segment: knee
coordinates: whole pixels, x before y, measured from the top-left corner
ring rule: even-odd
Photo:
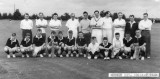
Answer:
[[[9,51],[9,47],[4,47],[4,51],[6,52]]]

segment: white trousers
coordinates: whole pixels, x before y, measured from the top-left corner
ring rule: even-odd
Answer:
[[[92,36],[95,36],[97,40],[98,43],[100,44],[102,41],[102,30],[100,29],[93,29],[92,32]]]
[[[38,52],[39,52],[44,49],[44,48],[43,44],[42,46],[37,46],[39,47],[35,46],[34,49],[33,56],[37,56]]]
[[[112,43],[113,38],[112,35],[112,28],[106,29],[105,27],[103,30],[103,37],[107,37],[109,42]]]
[[[120,33],[120,40],[123,40],[124,36],[124,30],[116,30],[115,28],[114,33],[114,39],[115,37],[115,33]]]

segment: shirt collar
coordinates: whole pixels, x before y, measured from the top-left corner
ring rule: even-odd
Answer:
[[[128,23],[132,24],[137,23],[135,21],[131,22],[131,21]]]
[[[25,37],[24,40],[25,41],[27,41]],[[30,41],[30,40],[31,39],[27,40]]]
[[[36,39],[37,38],[42,38],[42,35],[39,37],[36,35]]]
[[[71,38],[70,39],[68,35],[68,39],[71,40],[75,37],[71,36],[73,37]]]
[[[49,36],[50,39],[54,39],[55,39],[55,35],[54,38],[51,37],[53,36]]]
[[[103,45],[106,46],[108,45],[108,41],[106,45],[105,45],[103,41]]]
[[[142,36],[141,34],[139,37],[135,36],[137,38],[141,38]]]
[[[132,37],[130,37],[129,40],[126,39],[128,38],[125,38],[127,41],[133,40],[132,39]]]
[[[59,40],[63,40],[63,36],[62,35],[62,39],[58,37]]]

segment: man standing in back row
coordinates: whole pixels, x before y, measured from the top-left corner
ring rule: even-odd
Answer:
[[[152,21],[148,19],[148,13],[144,13],[143,16],[144,17],[143,20],[142,19],[139,23],[139,28],[142,32],[141,31],[142,35],[143,37],[144,35],[146,42],[146,53],[145,57],[150,58],[150,54],[151,56],[150,51],[150,47],[151,37],[150,33],[152,25]]]

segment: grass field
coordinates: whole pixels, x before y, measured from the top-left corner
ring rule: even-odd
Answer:
[[[101,59],[95,60],[89,60],[85,58],[14,58],[8,59],[7,60],[6,55],[3,51],[3,48],[6,42],[6,41],[10,36],[12,32],[16,32],[18,40],[21,40],[21,31],[19,27],[20,22],[18,21],[14,21],[10,22],[7,20],[0,20],[0,47],[0,79],[160,79],[160,78],[108,78],[108,73],[160,73],[160,49],[159,51],[160,45],[160,34],[160,24],[154,24],[152,30],[151,34],[152,36],[151,41],[152,39],[151,50],[151,55],[152,53],[151,59],[147,59],[143,61],[139,60],[135,61],[136,60],[127,60],[129,59],[120,60],[114,59],[109,61],[99,60]],[[66,36],[66,27],[63,26],[62,29]],[[49,34],[50,32],[48,28],[47,29],[47,33]],[[36,31],[35,27],[33,31]]]

